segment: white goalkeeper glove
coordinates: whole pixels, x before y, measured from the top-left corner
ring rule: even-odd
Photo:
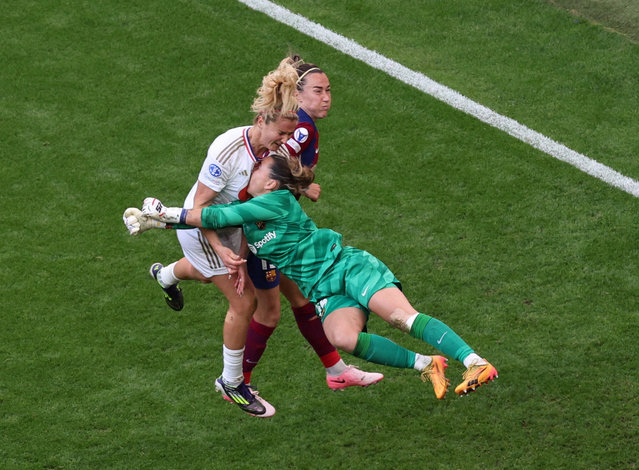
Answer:
[[[152,219],[170,224],[185,224],[186,215],[188,210],[176,207],[165,207],[161,202],[161,201],[155,198],[148,197],[144,199],[142,213]]]
[[[297,157],[297,154],[290,151],[288,146],[285,144],[281,144],[278,148],[277,153],[278,153],[289,158]]]
[[[138,208],[127,208],[123,215],[123,221],[131,236],[134,236],[150,229],[157,228],[159,229],[167,227],[165,223],[151,218],[145,215]]]

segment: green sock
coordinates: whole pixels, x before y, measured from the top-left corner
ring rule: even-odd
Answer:
[[[400,346],[388,339],[380,336],[362,332],[359,334],[357,343],[352,355],[374,363],[401,368],[413,368],[415,361],[415,357],[416,353],[408,350]]]
[[[438,349],[442,352],[461,362],[466,357],[474,351],[452,330],[452,329],[442,322],[425,314],[419,313],[411,328],[410,335],[416,338],[424,341]]]

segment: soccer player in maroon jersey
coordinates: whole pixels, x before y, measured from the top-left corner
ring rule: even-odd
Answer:
[[[313,348],[325,368],[327,384],[333,390],[343,389],[350,386],[367,386],[383,380],[383,374],[364,372],[351,365],[346,365],[335,347],[327,339],[314,306],[301,292],[295,283],[280,273],[274,265],[251,254],[247,260],[248,273],[256,289],[257,307],[250,324],[244,353],[243,368],[245,382],[250,384],[252,372],[266,349],[267,342],[279,322],[281,309],[280,290],[290,303],[298,328],[307,341]],[[319,155],[319,134],[315,121],[326,117],[331,105],[331,92],[329,79],[324,71],[314,64],[306,63],[296,54],[281,61],[290,63],[296,68],[298,75],[296,96],[299,106],[298,114],[299,120],[292,137],[279,149],[291,156],[296,156],[305,167],[315,169]],[[320,185],[312,182],[303,194],[313,201],[317,201],[321,193]]]

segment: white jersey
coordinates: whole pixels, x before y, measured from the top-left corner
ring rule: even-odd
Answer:
[[[195,194],[199,182],[218,193],[211,204],[225,204],[238,200],[238,193],[248,185],[252,170],[257,159],[249,143],[248,131],[252,126],[245,126],[231,129],[217,137],[210,146],[196,182],[191,189],[184,202],[184,208],[193,208]],[[228,272],[221,259],[216,254],[206,238],[198,228],[187,230],[177,230],[177,236],[185,256],[194,267],[204,276],[208,278]],[[216,231],[221,243],[237,253],[240,249],[242,237],[242,229],[238,227],[230,227]]]
[[[247,186],[254,165],[258,160],[251,147],[248,138],[248,131],[252,126],[245,126],[231,129],[217,137],[210,146],[200,171],[197,182],[192,187],[184,202],[184,208],[193,208],[195,194],[199,182],[218,193],[211,204],[226,204],[238,200],[238,192]]]

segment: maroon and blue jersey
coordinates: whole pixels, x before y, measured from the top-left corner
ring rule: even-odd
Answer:
[[[300,108],[298,114],[299,121],[292,137],[284,144],[290,154],[298,156],[302,164],[307,167],[314,168],[317,163],[319,155],[319,134],[314,121],[304,110]]]

